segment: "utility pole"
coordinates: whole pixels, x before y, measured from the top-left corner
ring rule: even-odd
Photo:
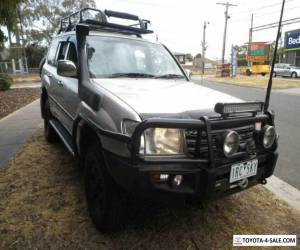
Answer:
[[[203,27],[203,34],[202,49],[202,75],[204,75],[205,65],[205,52],[207,48],[206,43],[206,28],[209,23],[210,22],[206,22],[205,20]]]
[[[251,48],[252,39],[253,31],[253,14],[251,14],[251,22],[249,32],[249,37],[248,50],[247,52],[249,56],[249,52]],[[248,60],[248,64],[249,68],[251,66],[251,62],[249,61]]]
[[[229,3],[230,2],[225,2],[227,3],[216,3],[216,4],[225,6],[225,22],[223,38],[223,42],[222,57],[222,64],[224,64],[225,53],[226,45],[227,26],[228,19],[230,18],[229,14],[228,13],[229,7],[232,6],[237,6],[237,5]]]

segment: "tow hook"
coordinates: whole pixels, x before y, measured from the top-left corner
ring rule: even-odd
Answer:
[[[240,181],[238,183],[239,186],[244,189],[245,188],[247,187],[249,182],[248,179],[249,178],[244,178],[246,179],[243,179]]]
[[[265,185],[266,183],[267,185],[267,180],[265,179],[264,178],[261,182],[261,184]]]

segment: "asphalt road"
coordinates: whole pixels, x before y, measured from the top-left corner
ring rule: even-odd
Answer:
[[[280,136],[279,143],[279,159],[275,171],[275,175],[300,190],[300,163],[299,165],[300,157],[300,89],[291,89],[287,91],[280,91],[276,90],[272,92],[271,98],[270,109],[275,111],[276,128]],[[252,101],[255,100],[264,100],[266,90],[253,88],[230,85],[204,81],[193,79],[194,82],[219,91],[226,93],[244,100]]]

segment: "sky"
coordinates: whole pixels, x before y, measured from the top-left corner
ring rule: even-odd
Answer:
[[[159,41],[167,46],[171,51],[176,52],[190,53],[195,55],[202,50],[201,46],[204,20],[210,23],[207,27],[206,37],[207,45],[206,57],[212,59],[221,59],[225,14],[224,16],[225,6],[217,5],[216,2],[224,2],[221,0],[122,0],[95,0],[98,8],[103,9],[108,9],[135,14],[145,19],[151,20],[151,28],[156,33],[148,39],[154,39],[157,35]],[[229,8],[229,14],[231,17],[228,21],[228,26],[226,48],[226,58],[229,58],[230,52],[231,45],[241,45],[248,42],[251,14],[254,13],[254,27],[275,22],[278,22],[281,8],[281,0],[230,0],[230,3],[238,5]],[[287,19],[299,17],[300,7],[300,0],[286,0],[285,13],[283,19]],[[277,29],[270,29],[253,33],[253,41],[265,41],[270,42],[275,40]],[[300,23],[283,27],[283,33],[286,31],[300,28]]]

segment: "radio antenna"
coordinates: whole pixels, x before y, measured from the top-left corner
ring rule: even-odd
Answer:
[[[282,1],[282,6],[280,16],[278,28],[277,34],[274,51],[272,61],[271,70],[268,83],[266,95],[265,100],[264,108],[264,112],[266,112],[268,110],[270,101],[270,96],[272,88],[273,78],[274,68],[276,60],[278,46],[279,40],[281,33],[282,20],[283,16],[284,8],[285,4],[285,0]]]

